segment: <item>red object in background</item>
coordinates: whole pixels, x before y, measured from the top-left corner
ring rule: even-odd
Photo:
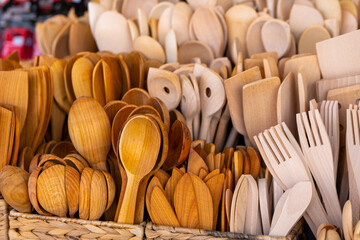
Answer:
[[[5,30],[4,37],[3,47],[2,52],[2,56],[3,58],[7,56],[11,53],[16,50],[18,50],[19,56],[22,60],[30,59],[33,57],[33,53],[34,35],[32,31],[26,28],[22,27],[13,27]]]

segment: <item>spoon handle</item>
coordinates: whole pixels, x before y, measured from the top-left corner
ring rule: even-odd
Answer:
[[[194,140],[193,127],[193,119],[186,119],[186,124],[189,130],[191,137],[192,140]]]
[[[137,195],[140,182],[141,178],[138,177],[131,174],[128,174],[128,181],[126,187],[125,194],[121,207],[119,217],[117,221],[117,222],[122,223],[130,224],[134,224],[134,220],[136,204]]]
[[[207,140],[207,139],[209,132],[208,133],[209,129],[211,120],[211,118],[207,117],[206,117],[202,118],[202,120],[200,130],[200,134],[199,139],[203,140]]]
[[[138,193],[136,201],[135,220],[135,224],[138,224],[142,222],[144,217],[145,199],[146,188],[149,180],[152,175],[148,174],[140,183],[138,191]]]
[[[200,112],[197,114],[196,115],[193,122],[194,126],[193,124],[193,140],[198,140],[199,136],[200,122]]]

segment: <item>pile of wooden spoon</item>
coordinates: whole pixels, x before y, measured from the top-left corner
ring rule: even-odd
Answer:
[[[147,57],[157,59],[163,62],[173,62],[188,63],[193,58],[200,58],[202,62],[208,64],[215,58],[223,56],[227,47],[227,55],[236,63],[239,51],[245,57],[265,51],[276,51],[279,57],[290,57],[297,53],[316,53],[315,43],[358,29],[359,11],[359,5],[357,1],[322,0],[287,1],[283,0],[267,0],[231,2],[227,1],[186,1],[149,1],[144,4],[142,0],[127,1],[109,0],[110,1],[89,2],[90,25],[99,49],[126,53],[136,50],[144,53]]]
[[[96,44],[90,30],[88,14],[78,18],[75,13],[74,9],[69,11],[68,17],[61,15],[56,15],[43,22],[38,22],[36,25],[36,37],[40,51],[44,55],[61,58],[72,56],[80,52],[87,51],[93,52],[97,50]]]
[[[248,176],[258,178],[261,171],[260,164],[260,157],[254,148],[239,146],[235,153],[233,148],[228,148],[219,153],[215,151],[215,145],[212,143],[205,144],[205,141],[193,141],[186,164],[172,168],[172,174],[170,175],[162,170],[157,171],[149,184],[146,194],[146,206],[151,219],[154,223],[163,225],[211,230],[229,231],[230,208],[234,187],[240,176]]]

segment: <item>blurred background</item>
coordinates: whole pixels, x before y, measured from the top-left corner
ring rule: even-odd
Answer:
[[[35,55],[39,55],[39,50],[35,36],[35,24],[37,21],[42,22],[51,17],[58,14],[63,14],[67,15],[70,9],[74,8],[77,16],[83,15],[87,8],[87,4],[89,0],[12,0],[0,0],[0,58],[5,57],[15,50],[18,50],[20,58],[23,60],[31,59]]]

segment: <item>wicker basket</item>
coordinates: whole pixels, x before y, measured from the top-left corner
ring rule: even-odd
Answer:
[[[150,222],[146,225],[145,232],[146,239],[156,240],[161,239],[171,239],[188,240],[192,239],[195,240],[226,239],[237,239],[260,240],[296,240],[305,239],[304,230],[304,221],[300,220],[292,230],[287,237],[273,237],[261,235],[257,236],[249,235],[238,233],[212,231],[194,229],[180,228],[164,226],[155,225]]]
[[[119,224],[114,222],[100,221],[93,221],[69,218],[53,217],[32,214],[20,213],[15,210],[11,210],[9,218],[10,223],[9,236],[10,239],[100,239],[126,239],[139,240],[144,238],[144,224],[136,225]]]
[[[8,221],[9,210],[9,207],[5,200],[1,198],[0,201],[0,239],[8,239],[9,219]]]

